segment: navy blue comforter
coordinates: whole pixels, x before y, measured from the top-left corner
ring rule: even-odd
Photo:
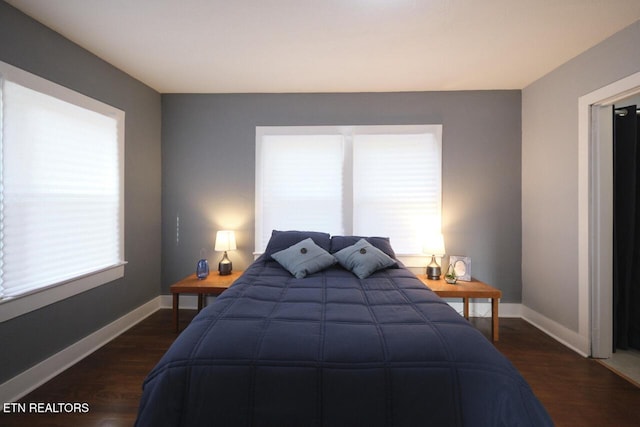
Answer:
[[[524,379],[487,339],[405,268],[381,270],[362,281],[338,265],[303,279],[296,279],[276,262],[262,257],[252,264],[239,280],[199,314],[180,335],[145,381],[136,426],[272,426],[277,427],[350,426],[549,426],[552,422]]]

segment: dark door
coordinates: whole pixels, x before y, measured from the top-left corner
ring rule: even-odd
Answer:
[[[635,105],[624,108],[616,108],[614,112],[614,189],[613,200],[614,206],[613,279],[614,329],[613,350],[633,348],[640,349],[640,206],[639,155],[638,117]]]

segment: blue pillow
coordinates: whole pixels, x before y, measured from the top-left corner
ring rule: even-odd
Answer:
[[[352,272],[362,280],[376,271],[396,265],[396,261],[372,245],[364,239],[360,239],[356,244],[345,248],[333,254],[341,265]]]
[[[285,231],[273,230],[271,236],[264,253],[267,257],[272,255],[274,253],[286,249],[295,244],[308,238],[312,239],[314,243],[326,251],[329,251],[330,247],[330,236],[328,233],[308,231]]]
[[[301,279],[310,274],[315,273],[335,264],[337,261],[335,257],[322,248],[315,244],[312,238],[308,238],[288,248],[272,254],[270,256],[297,278]]]
[[[391,258],[396,258],[395,252],[391,246],[389,237],[372,237],[350,236],[331,236],[330,247],[329,253],[334,253],[358,242],[359,240],[364,239],[378,249],[382,251]]]

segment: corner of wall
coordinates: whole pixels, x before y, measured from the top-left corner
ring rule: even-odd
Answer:
[[[588,337],[580,335],[579,333],[569,329],[553,320],[539,313],[522,304],[522,318],[526,321],[577,353],[588,358],[590,354],[589,341]]]

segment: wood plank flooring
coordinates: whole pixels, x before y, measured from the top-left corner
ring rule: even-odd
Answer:
[[[0,412],[0,426],[12,427],[17,426],[132,426],[136,417],[142,381],[176,337],[173,327],[171,309],[157,312],[80,362],[23,398],[20,403],[87,402],[89,409],[88,413],[72,414],[8,414]],[[595,361],[581,357],[522,320],[502,318],[500,322],[500,341],[495,345],[520,370],[550,414],[557,426],[604,427],[638,426],[640,418],[640,389],[615,374]],[[470,321],[490,338],[490,319],[475,318]],[[181,310],[181,328],[185,326],[194,314],[193,310]]]
[[[525,378],[547,410],[557,426],[574,426],[579,427],[594,426],[611,427],[636,426],[640,425],[640,389],[594,360],[579,355],[521,319],[500,319],[500,341],[495,345],[512,362]],[[489,319],[472,319],[472,322],[485,331],[487,337],[490,325]]]

